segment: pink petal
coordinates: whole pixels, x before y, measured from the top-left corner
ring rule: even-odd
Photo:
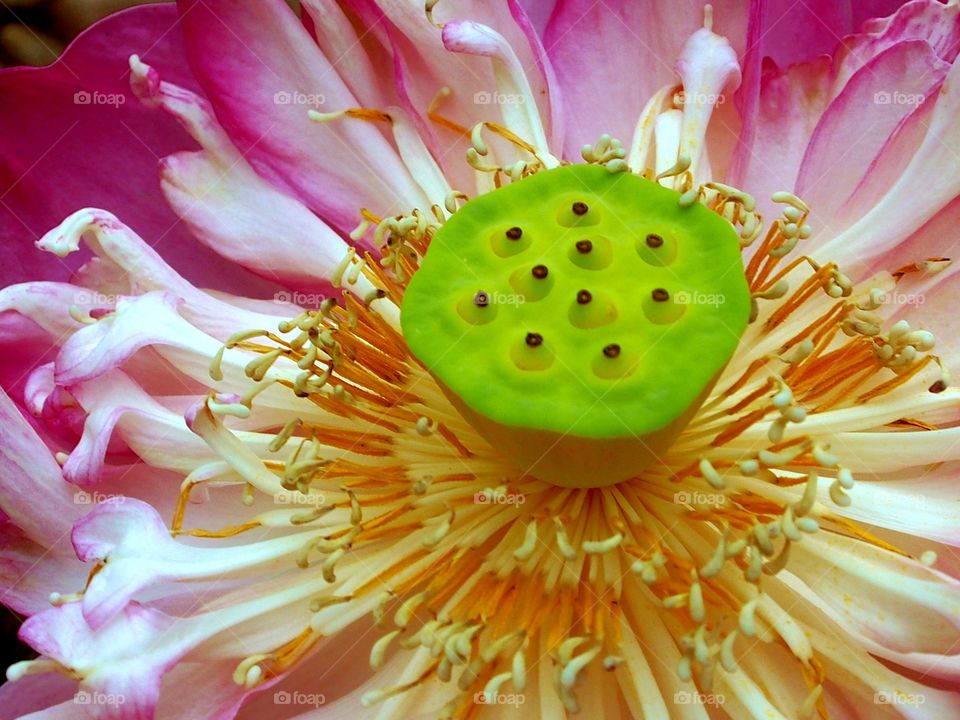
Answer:
[[[373,33],[367,32],[358,19],[335,0],[303,0],[301,16],[325,57],[336,59],[336,64],[342,68],[349,68],[350,72],[344,74],[343,80],[362,107],[381,108],[398,103],[397,91],[391,74],[382,72],[381,68],[389,64],[388,51],[382,47]]]
[[[22,531],[6,520],[0,526],[0,593],[6,606],[19,613],[28,616],[49,609],[51,592],[57,590],[67,592],[84,585],[89,571],[78,563],[62,542],[53,550],[38,544],[26,537]]]
[[[184,315],[197,326],[224,339],[241,328],[256,327],[273,327],[284,314],[284,307],[278,307],[278,315],[267,315],[244,311],[196,288],[170,267],[150,245],[112,214],[103,210],[87,208],[74,213],[44,235],[37,243],[39,248],[64,258],[80,249],[81,239],[85,238],[99,259],[126,273],[133,291],[163,290],[175,298],[182,306]],[[74,294],[77,299],[83,301],[90,295],[95,302],[103,293],[77,289]],[[111,306],[117,298],[109,298]]]
[[[72,709],[72,715],[60,714],[64,718],[76,718],[76,706],[73,701],[77,683],[57,673],[40,674],[28,675],[16,682],[8,682],[0,686],[0,709],[5,719],[22,718],[31,717],[38,720],[38,716],[30,715],[63,703]],[[53,713],[47,713],[42,717],[49,718],[55,717]]]
[[[751,145],[742,145],[738,150],[738,175],[730,179],[755,196],[760,206],[772,211],[770,196],[777,191],[793,189],[796,176],[809,141],[823,112],[829,104],[831,89],[829,58],[820,59],[781,70],[771,63],[764,65],[756,111],[750,120],[754,136]]]
[[[88,489],[100,482],[107,468],[105,464],[106,456],[115,432],[136,455],[154,468],[174,469],[185,473],[213,459],[205,445],[189,432],[184,423],[182,412],[174,412],[165,407],[119,370],[111,370],[92,381],[80,383],[73,388],[73,393],[81,407],[88,413],[79,442],[71,452],[63,468],[64,476],[71,482]]]
[[[903,4],[903,0],[807,0],[803,3],[790,0],[770,0],[766,3],[763,33],[764,38],[763,51],[779,64],[784,66],[825,54],[831,54],[841,38],[858,30],[866,19],[887,16]]]
[[[870,168],[876,157],[886,146],[887,139],[926,98],[935,94],[948,68],[924,42],[912,41],[897,44],[875,57],[854,74],[820,119],[807,147],[795,184],[795,192],[815,210],[811,218],[814,228],[827,228],[828,233],[837,233],[836,214]]]
[[[158,73],[135,58],[131,61],[133,86],[143,102],[151,106],[159,106],[179,121],[204,148],[203,152],[181,152],[163,159],[161,177],[162,187],[169,202],[198,238],[217,253],[269,279],[303,287],[327,287],[347,250],[347,244],[296,200],[276,189],[257,175],[236,149],[213,118],[208,103],[193,93],[160,80]]]
[[[838,84],[845,83],[849,76],[872,58],[898,43],[913,40],[918,40],[928,44],[936,55],[946,62],[952,62],[960,51],[960,7],[935,0],[914,0],[904,4],[888,17],[883,17],[883,13],[876,13],[870,17],[876,18],[865,25],[862,32],[844,39],[843,45],[838,50]]]
[[[224,289],[245,288],[250,294],[264,293],[270,285],[220,260],[180,227],[175,216],[157,197],[157,158],[191,146],[190,139],[173,121],[158,117],[138,104],[126,86],[127,57],[137,51],[159,66],[180,85],[196,87],[184,64],[185,55],[174,8],[166,5],[147,6],[110,16],[80,36],[55,65],[40,69],[18,68],[0,71],[0,91],[5,101],[0,109],[0,135],[18,140],[5,146],[0,164],[0,236],[23,249],[71,212],[86,205],[102,205],[124,214],[137,229],[190,277]],[[16,252],[2,267],[3,284],[42,278],[64,279],[81,264],[81,256],[64,263],[38,253]]]
[[[855,275],[867,268],[872,258],[892,250],[905,238],[920,228],[951,202],[960,192],[960,121],[957,116],[960,105],[956,88],[960,80],[960,61],[955,61],[940,88],[925,137],[904,170],[877,204],[848,228],[817,249],[818,256],[830,258]],[[928,182],[929,177],[939,177],[937,182]],[[916,188],[923,188],[923,192],[916,192]]]
[[[879,13],[894,10],[897,3],[856,3],[851,15],[849,4],[838,6],[836,11],[810,4],[782,2],[780,8],[755,8],[751,24],[751,45],[744,66],[743,112],[744,128],[729,181],[747,189],[763,202],[776,190],[793,190],[800,162],[821,115],[857,71],[896,44],[914,40],[929,44],[936,57],[951,62],[960,48],[958,9],[935,0],[915,0],[900,7],[892,17],[865,23],[861,33],[841,39],[841,35],[859,28],[860,17],[851,26],[849,18],[859,15],[861,6]],[[823,10],[822,18],[813,18],[814,27],[824,29],[832,23],[841,28],[836,36],[827,31],[813,44],[802,42],[792,47],[795,32],[771,31],[771,22],[777,28],[794,28],[799,20],[792,15],[809,15],[819,9]],[[778,71],[775,64],[769,61],[761,66],[760,56],[770,55],[784,62],[813,57],[817,47],[820,53],[834,51],[830,61],[823,57]],[[883,88],[891,93],[899,88]]]
[[[627,144],[632,139],[635,124],[647,100],[662,86],[678,81],[672,69],[687,39],[703,25],[704,4],[695,0],[682,0],[665,5],[624,0],[602,3],[591,0],[566,0],[558,3],[545,32],[544,45],[555,70],[563,97],[567,120],[563,149],[566,158],[577,159],[583,144],[595,142],[601,134],[607,133]],[[715,32],[728,38],[738,54],[743,53],[747,28],[747,2],[714,2]]]
[[[29,538],[42,545],[51,548],[63,543],[69,526],[81,515],[81,508],[75,504],[72,492],[63,480],[60,468],[35,432],[31,429],[7,395],[0,389],[0,486],[0,507],[25,533]]]
[[[227,720],[235,717],[244,697],[256,692],[247,690],[233,681],[232,676],[237,664],[235,659],[220,660],[203,659],[194,662],[186,661],[177,663],[164,677],[163,688],[157,709],[156,720],[181,720],[188,717],[207,720]]]
[[[499,104],[504,125],[536,148],[538,154],[549,166],[557,164],[551,156],[542,119],[535,102],[536,98],[527,78],[527,73],[516,54],[502,35],[489,26],[470,20],[448,22],[443,26],[442,37],[445,48],[455,53],[474,55],[491,59],[497,83],[496,90],[517,99]]]
[[[312,209],[343,232],[353,229],[359,222],[361,208],[367,207],[382,216],[429,205],[396,153],[374,126],[364,122],[341,121],[319,125],[310,121],[306,113],[310,108],[333,112],[359,105],[329,60],[323,56],[296,17],[281,0],[266,0],[252,4],[229,0],[180,0],[179,4],[189,60],[214,109],[218,119],[238,149],[263,176],[305,202]]]
[[[116,312],[74,333],[63,345],[57,359],[55,377],[58,384],[69,385],[94,378],[123,363],[141,348],[165,339],[156,322],[160,317],[172,317],[179,302],[177,298],[167,293],[155,291],[145,295],[132,298],[122,298],[118,300]],[[181,342],[190,343],[186,337]]]
[[[394,79],[404,107],[420,124],[426,140],[453,187],[465,191],[475,185],[474,173],[463,158],[468,145],[463,137],[426,119],[426,110],[441,88],[448,87],[453,92],[441,103],[439,113],[468,128],[484,120],[499,121],[500,108],[486,101],[497,86],[488,58],[461,54],[455,57],[443,46],[441,31],[425,21],[422,5],[415,3],[382,3],[378,6],[359,0],[349,0],[348,5],[361,19],[364,26],[390,50],[394,64]],[[490,28],[504,38],[524,68],[533,93],[533,101],[548,128],[547,134],[554,152],[560,149],[561,106],[549,63],[540,41],[530,27],[521,7],[511,1],[468,0],[454,5],[436,4],[433,18],[440,24],[470,21]]]
[[[74,669],[82,675],[81,692],[101,693],[121,699],[114,703],[99,703],[95,709],[103,716],[127,720],[147,720],[153,717],[159,693],[162,673],[175,661],[178,654],[169,649],[160,653],[150,653],[150,646],[174,624],[174,619],[137,604],[128,605],[114,622],[94,633],[84,620],[79,603],[66,603],[29,618],[20,629],[20,637],[43,655]]]

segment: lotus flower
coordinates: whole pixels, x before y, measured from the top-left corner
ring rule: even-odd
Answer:
[[[3,603],[26,618],[19,635],[39,655],[10,667],[0,698],[5,718],[419,717],[754,718],[960,718],[958,428],[955,266],[950,264],[960,212],[960,7],[954,2],[862,3],[508,2],[304,0],[300,18],[279,1],[184,0],[115,14],[79,38],[53,67],[2,74],[5,271],[13,283],[0,292],[5,353],[0,482]]]

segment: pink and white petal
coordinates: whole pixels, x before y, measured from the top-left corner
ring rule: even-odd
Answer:
[[[68,386],[92,379],[122,364],[141,348],[159,342],[163,339],[162,328],[153,324],[159,319],[172,317],[181,301],[169,293],[155,291],[140,296],[118,299],[115,311],[84,327],[72,335],[63,345],[56,361],[55,379],[58,384]],[[180,340],[184,348],[193,338],[185,337]],[[193,330],[196,336],[203,335],[197,330]]]
[[[934,0],[915,0],[896,8],[897,2],[876,9],[883,14],[896,11],[891,17],[867,23],[859,34],[839,37],[858,28],[863,20],[856,19],[850,28],[835,36],[826,32],[812,44],[805,41],[791,51],[791,42],[801,37],[794,33],[772,32],[768,26],[772,21],[777,27],[794,28],[791,13],[810,14],[816,9],[809,5],[785,3],[783,7],[753,7],[763,18],[751,21],[754,32],[760,24],[767,28],[753,39],[745,64],[743,99],[744,130],[729,181],[746,188],[762,202],[777,190],[792,189],[799,163],[822,113],[857,71],[899,43],[917,41],[930,46],[935,56],[947,62],[954,60],[958,47],[949,48],[953,36],[958,32],[956,9]],[[759,55],[770,55],[787,63],[817,55],[811,51],[822,40],[827,43],[819,52],[831,51],[838,44],[830,60],[824,56],[778,71],[772,62],[764,63],[761,73]],[[813,27],[824,29],[823,23],[846,27],[851,10],[832,3],[836,10],[826,8]],[[799,83],[798,90],[806,86],[806,92],[795,93],[794,101],[771,113],[777,103],[777,87],[790,78]],[[865,5],[858,2],[851,12],[856,16]],[[892,95],[896,87],[882,88]],[[846,197],[854,188],[845,188]],[[772,124],[771,119],[779,120],[779,125]],[[833,12],[839,13],[830,21]]]
[[[929,675],[905,672],[903,667],[892,668],[872,655],[873,650],[869,641],[840,624],[835,613],[826,612],[809,598],[809,592],[799,591],[794,578],[781,573],[788,582],[776,582],[768,585],[767,594],[791,608],[791,613],[802,626],[826,671],[828,693],[846,712],[842,717],[860,718],[864,716],[851,708],[871,707],[871,715],[888,707],[893,711],[880,716],[891,719],[928,720],[933,717],[954,717],[960,713],[960,700],[949,683],[943,690],[944,684]],[[917,682],[914,677],[930,683]]]
[[[871,15],[874,19],[864,25],[861,32],[845,38],[837,50],[837,86],[844,84],[850,76],[871,59],[898,43],[913,40],[923,41],[937,56],[948,63],[952,63],[960,50],[960,9],[955,5],[934,0],[912,0],[901,5],[887,17],[882,17],[886,13]]]
[[[829,258],[857,275],[868,267],[872,258],[891,250],[905,238],[920,228],[960,194],[960,93],[955,92],[960,79],[960,61],[955,61],[940,89],[929,128],[922,143],[902,174],[875,207],[851,226],[818,249],[817,256]],[[929,183],[929,177],[939,177],[941,182]],[[918,187],[925,188],[921,194],[912,190]],[[911,197],[910,202],[904,202],[903,197]]]
[[[847,194],[848,198],[837,214],[836,225],[838,230],[843,230],[853,221],[864,215],[879,203],[904,172],[923,142],[931,122],[936,103],[936,91],[926,96],[910,113],[905,116],[865,171],[858,185]],[[891,269],[901,266],[885,266]],[[870,257],[869,248],[866,256]]]
[[[70,315],[70,307],[75,306],[88,315],[91,309],[106,307],[105,298],[98,297],[96,292],[65,283],[38,281],[7,286],[0,290],[0,312],[13,311],[31,320],[41,327],[53,341],[58,343],[77,330],[84,327],[84,323]]]
[[[549,151],[545,127],[536,104],[536,98],[519,58],[503,36],[490,27],[470,20],[448,22],[443,26],[442,37],[444,47],[451,52],[490,58],[493,69],[495,86],[497,93],[514,99],[499,104],[504,126],[528,142],[536,151],[536,156],[542,159],[547,167],[554,167],[559,163]]]
[[[6,145],[0,165],[0,236],[23,249],[68,214],[85,205],[108,205],[121,213],[189,277],[220,289],[261,294],[271,286],[236,266],[217,262],[217,256],[195,241],[164,204],[156,202],[158,157],[192,146],[190,138],[172,121],[157,117],[137,103],[126,86],[127,57],[136,51],[159,65],[179,84],[196,87],[188,70],[175,10],[166,4],[136,8],[110,16],[82,34],[56,63],[46,68],[15,68],[0,70],[0,92],[5,100],[0,116],[0,135],[18,138],[18,142]],[[83,261],[82,255],[63,262],[42,255],[18,252],[2,265],[3,284],[40,279],[66,279]]]
[[[198,720],[223,720],[236,717],[245,696],[255,693],[232,681],[232,674],[237,664],[237,660],[206,661],[192,662],[187,659],[176,664],[163,678],[159,702],[156,713],[156,720],[179,720],[188,717]]]
[[[53,551],[25,537],[22,530],[5,520],[0,527],[0,597],[5,605],[21,615],[29,616],[49,608],[51,591],[71,592],[85,583],[88,572],[75,558],[62,542]]]
[[[798,4],[789,0],[768,0],[765,4],[762,50],[764,54],[771,57],[782,66],[811,59],[819,55],[830,54],[845,37],[859,30],[864,21],[885,16],[897,10],[905,0],[810,0]]]
[[[0,477],[0,507],[30,539],[47,548],[62,546],[69,528],[81,514],[81,508],[75,504],[72,492],[63,480],[61,469],[37,434],[27,423],[16,406],[4,392],[0,390]]]
[[[82,239],[86,239],[89,246],[103,261],[112,263],[128,274],[133,289],[140,292],[159,290],[167,291],[182,302],[184,315],[198,327],[224,340],[240,328],[261,327],[273,327],[278,320],[278,316],[249,313],[223,302],[196,288],[170,267],[155,250],[130,228],[107,211],[91,208],[76,211],[36,242],[39,248],[62,257],[78,251]]]
[[[850,493],[853,502],[849,507],[832,510],[838,514],[858,521],[885,528],[918,538],[924,538],[956,547],[960,545],[960,509],[957,502],[957,479],[960,475],[960,464],[954,462],[942,464],[934,469],[917,468],[913,471],[903,471],[897,474],[903,478],[885,477],[875,480],[860,479]]]
[[[336,67],[350,69],[343,76],[343,81],[362,107],[382,109],[399,101],[392,75],[378,70],[390,64],[389,53],[376,39],[374,33],[364,31],[361,35],[357,30],[358,19],[335,0],[303,0],[302,4],[304,20],[311,20],[312,34],[324,56],[331,59]]]
[[[130,497],[99,505],[74,526],[72,541],[80,561],[102,563],[100,570],[92,577],[82,600],[84,617],[94,630],[114,617],[134,595],[146,587],[169,581],[210,579],[217,581],[240,575],[251,575],[257,571],[271,574],[287,563],[287,568],[293,568],[292,556],[312,538],[327,530],[317,529],[265,540],[255,540],[230,547],[193,547],[173,540],[166,524],[152,506]]]
[[[151,652],[158,644],[158,639],[168,632],[175,623],[175,619],[138,604],[130,604],[108,625],[95,632],[86,624],[79,603],[67,603],[30,617],[20,629],[20,638],[41,653],[41,659],[47,658],[69,668],[81,678],[81,691],[100,693],[115,700],[93,704],[94,717],[122,720],[146,720],[153,717],[158,698],[162,674],[175,662],[181,650],[177,643],[168,644],[161,652]],[[10,671],[16,673],[17,665]]]
[[[60,714],[59,717],[76,719],[77,706],[73,701],[76,692],[77,682],[56,673],[27,675],[16,682],[8,682],[0,686],[0,720],[21,720],[28,717],[36,720],[42,716],[33,713],[47,713],[41,717],[52,718],[56,716],[49,709],[62,704],[66,707],[71,707],[73,715]]]
[[[917,562],[859,540],[832,534],[819,533],[793,545],[788,571],[781,580],[834,619],[857,639],[866,650],[904,666],[937,677],[956,680],[960,677],[960,657],[955,648],[957,631],[960,626],[960,581],[948,577]]]
[[[706,139],[711,118],[718,106],[722,106],[726,97],[731,96],[741,82],[741,71],[737,56],[725,38],[704,27],[692,34],[685,45],[677,61],[676,70],[683,85],[683,123],[679,151],[679,155],[690,159],[690,170],[696,182],[704,182],[714,178],[709,167]],[[731,132],[725,132],[720,137],[735,135]]]
[[[460,134],[427,122],[427,110],[443,87],[452,91],[438,108],[441,114],[468,128],[483,120],[496,120],[500,110],[490,102],[498,84],[488,59],[461,53],[453,54],[443,46],[441,31],[426,20],[422,6],[414,3],[382,3],[378,5],[360,0],[350,0],[349,6],[393,54],[395,81],[403,106],[420,129],[425,141],[453,187],[468,192],[476,185],[473,171],[464,160],[464,153],[469,145]],[[437,4],[432,14],[438,26],[467,20],[487,27],[502,37],[517,57],[532,91],[532,97],[524,100],[543,120],[551,148],[558,149],[560,145],[558,133],[562,123],[561,106],[548,59],[522,8],[511,0],[466,0],[462,2]]]
[[[814,209],[810,220],[815,232],[808,247],[812,251],[816,246],[815,240],[835,235],[857,218],[844,217],[841,209],[887,145],[887,141],[924,98],[935,94],[949,67],[924,42],[912,41],[897,44],[874,58],[854,74],[820,119],[808,145],[796,179],[795,192]],[[897,98],[918,99],[918,102],[897,101]]]
[[[736,174],[730,180],[754,195],[765,216],[776,217],[770,198],[775,192],[792,189],[810,138],[831,98],[830,63],[829,58],[821,58],[782,70],[770,62],[764,63],[755,114],[746,120],[752,123],[753,142],[739,145],[735,160]]]
[[[322,54],[291,10],[280,0],[264,0],[253,5],[235,0],[180,0],[179,5],[189,61],[221,124],[237,148],[265,178],[297,198],[342,232],[348,232],[358,225],[361,208],[368,207],[382,217],[420,207],[428,210],[428,203],[394,149],[373,125],[362,122],[312,123],[306,114],[310,108],[334,112],[359,105],[328,58]]]
[[[73,389],[77,400],[88,414],[82,437],[67,459],[63,469],[65,477],[75,484],[86,487],[99,483],[106,469],[104,465],[108,443],[114,430],[129,448],[153,468],[163,468],[187,473],[216,459],[203,442],[190,432],[185,423],[182,411],[176,412],[165,407],[119,370],[112,370],[93,381],[80,383]],[[237,430],[254,451],[266,455],[271,436]]]
[[[680,55],[686,39],[704,25],[704,4],[693,0],[662,5],[654,2],[631,2],[627,0],[599,3],[588,0],[567,0],[557,4],[545,31],[544,46],[553,65],[562,94],[567,121],[563,149],[565,158],[577,160],[582,145],[595,142],[600,135],[606,133],[626,143],[633,135],[635,125],[646,102],[658,89],[677,80],[672,65]],[[739,56],[746,46],[748,4],[736,2],[714,2],[714,30],[728,38]],[[609,79],[616,83],[616,91],[611,93]]]
[[[347,252],[346,243],[300,203],[262,179],[239,153],[213,117],[208,103],[194,93],[161,80],[157,71],[135,58],[131,58],[131,85],[142,101],[150,106],[158,106],[177,119],[204,149],[200,152],[182,152],[164,158],[161,164],[161,185],[169,202],[198,238],[216,252],[266,278],[301,287],[329,287],[330,281],[340,281],[332,276]]]

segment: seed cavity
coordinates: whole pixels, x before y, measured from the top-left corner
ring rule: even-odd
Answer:
[[[481,290],[476,293],[474,297],[474,303],[477,307],[486,308],[489,304],[489,296],[486,292]]]
[[[539,333],[529,332],[525,338],[525,342],[528,346],[533,347],[540,347],[543,343],[543,337]]]
[[[586,330],[602,327],[616,321],[619,313],[616,304],[607,292],[602,292],[595,294],[585,289],[580,289],[575,296],[575,302],[570,305],[567,316],[570,323],[573,327]]]
[[[605,357],[613,359],[619,357],[621,350],[620,345],[613,343],[608,345],[603,348],[603,353]]]
[[[587,237],[583,237],[570,246],[567,255],[570,261],[575,265],[586,270],[595,271],[606,269],[612,264],[614,257],[614,241],[602,234],[593,234]]]
[[[649,233],[646,237],[645,241],[647,246],[654,249],[662,247],[664,242],[663,237],[659,235],[654,233]]]
[[[652,299],[656,302],[665,302],[669,301],[670,297],[669,293],[666,289],[662,288],[657,288],[652,291],[651,295]]]

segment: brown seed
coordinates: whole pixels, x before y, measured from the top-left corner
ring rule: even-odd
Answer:
[[[591,240],[581,240],[577,241],[575,246],[578,252],[582,254],[586,254],[591,252],[593,247]]]
[[[944,391],[947,387],[946,383],[941,380],[937,380],[928,388],[929,392],[936,394]]]
[[[543,344],[543,338],[541,334],[531,332],[526,335],[525,340],[526,344],[531,347],[537,347]]]
[[[592,299],[592,294],[588,290],[584,289],[577,292],[577,303],[583,305],[590,303]]]
[[[603,348],[603,353],[606,357],[611,359],[616,358],[620,355],[621,347],[617,344],[610,344]]]
[[[656,249],[662,246],[664,241],[661,236],[653,233],[646,235],[646,243],[648,247]]]
[[[539,279],[545,279],[548,275],[548,268],[544,265],[540,264],[533,267],[531,272],[534,278]]]
[[[651,295],[652,299],[656,302],[667,302],[670,298],[669,292],[663,288],[657,288],[652,291]]]
[[[578,216],[582,216],[586,214],[589,209],[586,203],[578,201],[573,204],[571,209],[573,213]]]
[[[474,297],[474,304],[479,307],[483,308],[488,306],[489,302],[489,297],[487,293],[483,291],[478,291]]]
[[[506,237],[512,240],[519,240],[522,236],[523,232],[521,228],[516,226],[512,227],[506,231]]]

